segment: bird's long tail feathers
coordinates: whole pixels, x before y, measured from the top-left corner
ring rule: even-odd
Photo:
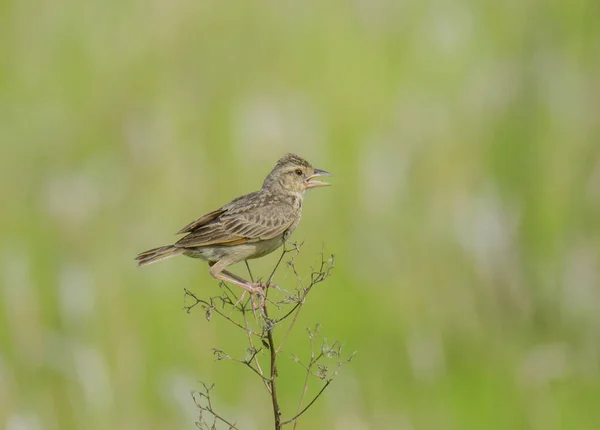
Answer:
[[[182,253],[186,250],[170,245],[152,249],[139,254],[136,258],[138,262],[138,266],[144,266],[153,263],[161,261]]]

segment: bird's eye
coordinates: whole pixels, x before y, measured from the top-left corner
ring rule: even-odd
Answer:
[[[296,175],[301,176],[302,176],[303,173],[301,169],[296,169],[295,172]]]

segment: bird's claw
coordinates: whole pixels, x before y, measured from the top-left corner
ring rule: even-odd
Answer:
[[[243,302],[248,292],[250,295],[250,300],[252,304],[252,309],[254,312],[257,308],[255,301],[255,295],[258,295],[260,303],[259,307],[263,307],[265,300],[265,290],[268,286],[272,287],[276,287],[276,284],[266,283],[249,283],[245,289],[239,299],[235,302],[234,307],[236,307]]]

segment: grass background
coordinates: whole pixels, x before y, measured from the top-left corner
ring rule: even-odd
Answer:
[[[183,257],[138,271],[132,258],[140,251],[172,241],[178,228],[238,195],[258,188],[278,157],[292,150],[334,174],[334,187],[309,193],[302,223],[292,238],[305,242],[298,268],[306,271],[322,249],[337,255],[334,277],[313,293],[298,328],[320,322],[327,337],[339,339],[358,355],[303,420],[298,428],[435,430],[498,429],[596,429],[600,424],[600,222],[600,42],[598,1],[392,1],[316,2],[173,0],[108,0],[104,2],[5,0],[0,3],[0,427],[8,430],[133,429],[194,428],[196,412],[188,391],[199,387],[197,380],[216,382],[217,407],[246,430],[271,427],[269,401],[255,376],[233,363],[214,362],[210,347],[244,348],[221,320],[205,321],[201,312],[183,313],[183,287],[206,297],[219,291],[204,265]],[[283,356],[280,387],[284,408],[293,409],[301,390],[292,362]],[[285,352],[306,353],[306,339],[300,332]],[[273,255],[253,264],[254,273],[265,273],[278,257]]]

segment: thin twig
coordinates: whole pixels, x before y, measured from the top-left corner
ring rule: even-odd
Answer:
[[[263,349],[257,349],[253,348],[249,350],[253,353],[249,358],[243,359],[244,360],[234,358],[227,354],[223,351],[218,349],[213,349],[213,352],[218,356],[218,360],[226,359],[242,364],[246,365],[248,367],[260,377],[264,381],[268,383],[269,379],[265,377],[261,370],[254,368],[251,363]]]
[[[218,418],[218,420],[229,426],[229,430],[240,430],[236,425],[231,423],[214,411],[211,400],[210,395],[210,390],[214,387],[214,383],[210,388],[203,382],[200,383],[204,386],[205,394],[197,391],[192,391],[191,394],[195,404],[202,411],[206,411],[213,415],[215,422]],[[207,400],[207,406],[203,406],[199,401],[197,401],[194,395],[195,393]],[[208,424],[201,415],[199,420],[203,421],[207,428],[207,429],[216,428],[215,423],[209,428]]]
[[[291,422],[296,420],[310,408],[321,395],[332,381],[331,379],[327,380],[323,387],[321,389],[308,405],[293,417],[287,420],[284,420],[281,424],[281,425],[285,425],[291,423]]]
[[[184,307],[185,310],[189,313],[193,307],[200,303],[204,305],[207,316],[207,319],[210,319],[210,313],[215,312],[221,316],[234,325],[247,332],[252,335],[259,336],[257,333],[250,331],[246,328],[221,311],[215,306],[214,301],[215,298],[210,298],[210,303],[205,300],[197,298],[195,294],[188,290],[184,289],[186,295],[192,297],[197,302],[190,306]],[[221,299],[223,297],[217,297]]]
[[[303,390],[300,399],[297,411],[297,413],[296,417],[291,420],[294,420],[300,415],[303,402],[305,396],[308,389],[308,381],[311,374],[310,372],[310,368],[306,371],[304,383],[303,386]],[[295,430],[297,423],[295,420],[294,424],[293,429]]]
[[[328,277],[333,266],[333,262],[334,256],[332,255],[329,260],[325,261],[322,252],[321,257],[321,264],[319,273],[323,275],[320,277],[312,277],[310,285],[307,287],[302,289],[302,296],[291,312],[296,311],[291,323],[283,337],[277,351],[278,352],[280,351],[293,328],[307,296],[315,285],[323,281]],[[292,265],[292,269],[302,285],[302,282],[298,274],[294,265]],[[288,317],[289,313],[282,318],[277,321],[279,322]]]

